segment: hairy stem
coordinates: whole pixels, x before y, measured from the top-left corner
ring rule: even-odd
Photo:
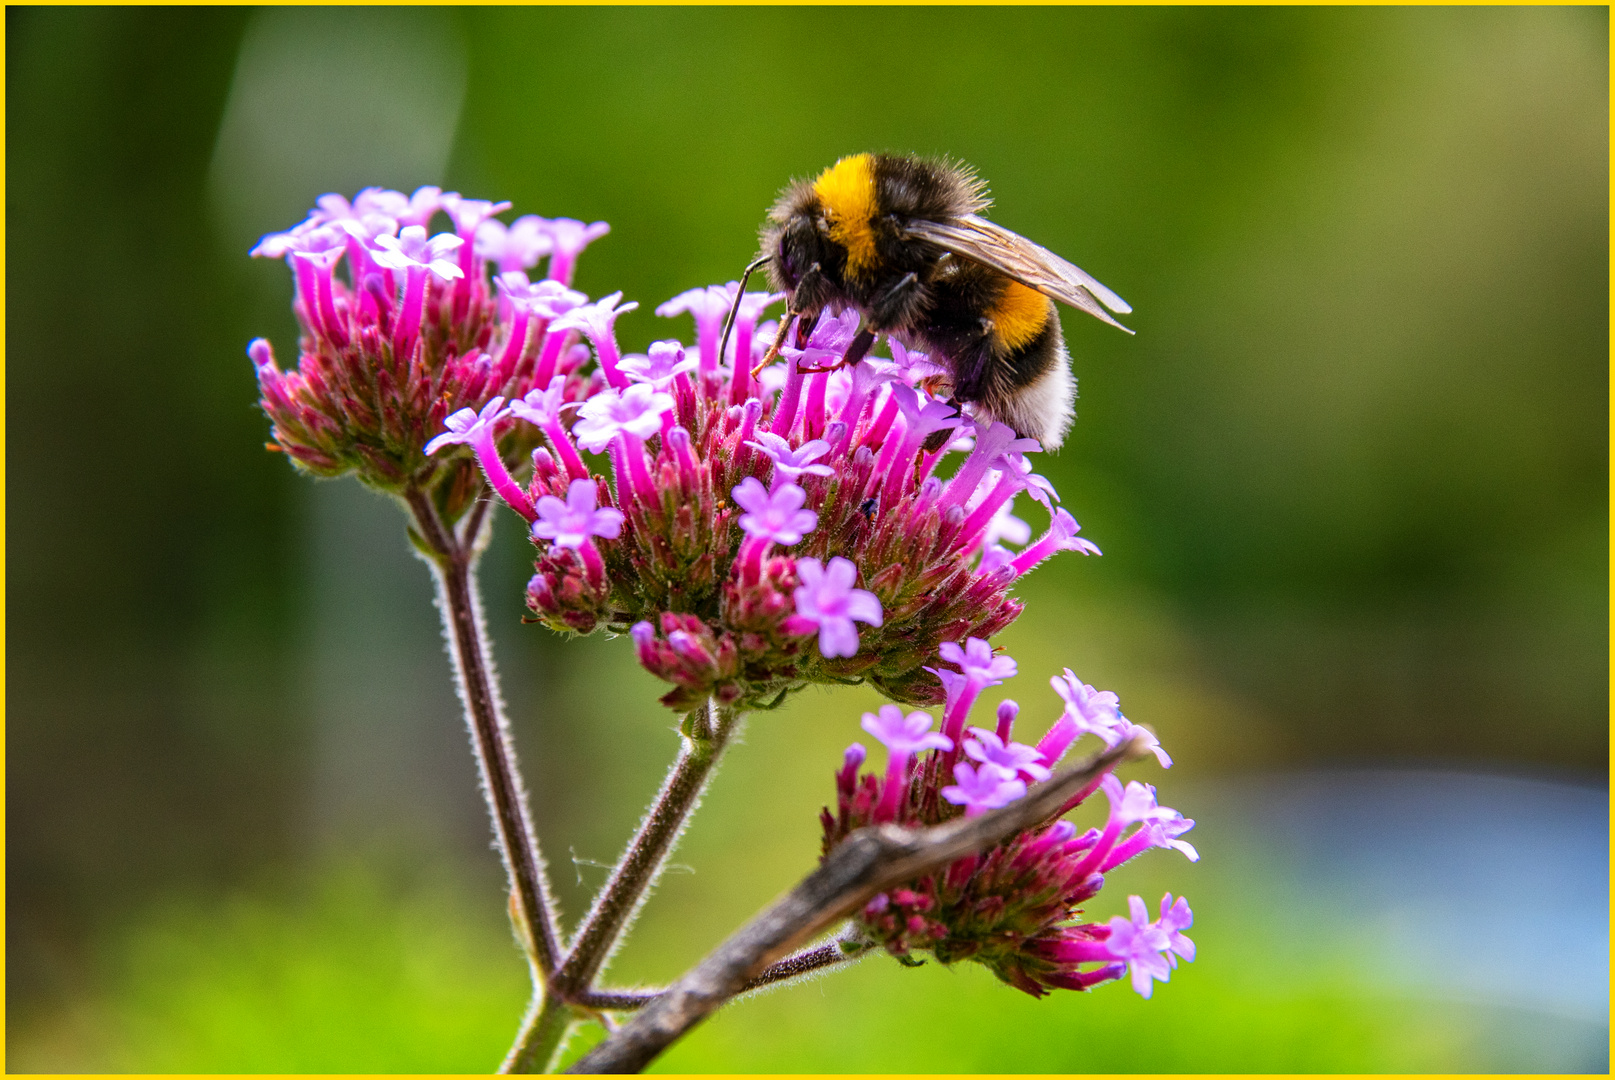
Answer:
[[[724,750],[740,715],[710,702],[686,717],[679,755],[634,836],[592,906],[551,984],[555,993],[570,1000],[587,990],[655,881]]]
[[[495,832],[514,893],[513,915],[534,969],[535,989],[554,970],[560,951],[550,887],[528,814],[526,793],[518,771],[515,752],[498,690],[475,581],[475,564],[483,517],[477,514],[463,540],[446,528],[427,494],[412,488],[404,496],[418,535],[428,551],[437,586],[439,606],[454,665],[458,692],[464,707]]]
[[[570,1068],[571,1073],[635,1073],[750,983],[773,959],[857,909],[876,893],[935,870],[963,856],[984,849],[1051,817],[1071,794],[1120,763],[1147,751],[1136,741],[1128,741],[1058,775],[1008,806],[927,829],[909,829],[889,824],[858,829],[827,855],[819,867],[729,938],[666,991]]]
[[[569,1034],[579,1019],[573,1009],[554,995],[540,992],[535,998],[516,1040],[499,1070],[502,1074],[551,1072]]]
[[[856,937],[833,941],[797,952],[771,964],[742,987],[742,993],[783,982],[830,967],[860,959],[865,955],[872,944]],[[622,990],[591,990],[577,996],[573,1001],[579,1006],[598,1011],[628,1012],[642,1008],[666,992],[666,988]]]

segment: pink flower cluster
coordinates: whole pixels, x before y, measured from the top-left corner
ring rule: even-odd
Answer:
[[[1183,934],[1193,919],[1186,900],[1163,899],[1159,919],[1151,921],[1140,897],[1130,897],[1131,916],[1098,923],[1077,922],[1081,905],[1100,892],[1105,874],[1151,847],[1172,848],[1197,862],[1195,848],[1180,838],[1195,822],[1156,802],[1155,788],[1106,773],[1041,824],[983,853],[960,858],[942,871],[876,896],[855,919],[861,930],[901,959],[923,950],[945,964],[968,959],[984,964],[1006,982],[1036,997],[1056,988],[1083,990],[1131,971],[1134,988],[1148,998],[1155,980],[1166,981],[1178,958],[1194,959],[1194,944]],[[1061,716],[1035,746],[1018,743],[1011,738],[1019,706],[1007,699],[999,705],[994,731],[965,724],[981,691],[1017,674],[1017,665],[979,639],[944,643],[938,653],[948,666],[934,668],[946,688],[941,731],[932,731],[932,716],[889,705],[863,717],[863,728],[887,748],[885,772],[859,773],[867,755],[862,744],[849,746],[836,778],[837,808],[821,813],[826,856],[855,829],[883,822],[922,827],[1004,806],[1027,794],[1027,785],[1048,779],[1054,766],[1079,736],[1091,733],[1109,745],[1146,732],[1121,716],[1116,696],[1084,684],[1068,671],[1050,682],[1066,704]],[[1081,832],[1063,817],[1097,790],[1110,805],[1104,826]],[[1171,762],[1150,736],[1152,748],[1165,767]]]
[[[427,187],[411,194],[368,188],[352,199],[326,194],[300,225],[262,238],[252,255],[285,259],[295,275],[294,311],[301,327],[298,366],[281,372],[268,342],[257,338],[247,349],[257,371],[262,407],[273,423],[272,444],[304,470],[326,477],[353,472],[372,487],[396,493],[411,488],[435,492],[450,521],[457,517],[482,488],[469,451],[432,457],[425,445],[455,415],[485,413],[492,400],[520,400],[534,388],[558,385],[566,400],[580,400],[592,390],[588,377],[577,374],[589,351],[569,348],[577,339],[554,324],[589,300],[568,287],[577,255],[607,227],[527,216],[507,227],[494,216],[509,207]],[[520,466],[539,439],[526,425],[509,422],[477,431],[485,450]],[[429,237],[428,227],[439,213],[449,218],[454,230]],[[530,281],[526,273],[548,257],[549,280]]]
[[[780,360],[752,374],[769,335],[757,333],[756,321],[777,296],[754,292],[741,297],[728,351],[720,357],[724,324],[738,285],[687,291],[656,309],[661,316],[694,315],[696,342],[658,341],[643,355],[622,355],[614,332],[620,295],[574,308],[548,324],[548,330],[577,329],[590,341],[598,368],[584,396],[576,396],[577,377],[560,373],[507,403],[448,416],[429,449],[469,444],[500,497],[530,522],[539,554],[527,597],[534,614],[554,628],[586,633],[601,625],[632,634],[641,664],[673,686],[663,700],[671,707],[689,709],[710,698],[736,707],[764,707],[807,683],[869,680],[894,700],[924,704],[942,699],[942,686],[925,665],[943,640],[990,636],[1009,624],[1022,609],[1009,590],[1017,579],[1059,549],[1097,553],[1025,455],[1038,447],[1001,424],[977,425],[922,389],[934,369],[923,356],[893,345],[894,358],[841,362],[859,324],[856,311],[797,327]],[[541,439],[525,486],[512,478],[497,438],[514,418]],[[1002,545],[1031,538],[1011,507],[1020,491],[1048,507],[1052,522],[1042,537],[1017,553]],[[604,455],[608,471],[596,472],[586,455]],[[943,468],[951,452],[964,455],[951,475]],[[554,525],[564,500],[570,528]]]

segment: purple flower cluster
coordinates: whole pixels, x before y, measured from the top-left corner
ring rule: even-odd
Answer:
[[[1194,959],[1194,944],[1183,933],[1193,922],[1187,901],[1165,897],[1157,920],[1150,921],[1141,898],[1130,897],[1131,916],[1102,923],[1079,922],[1080,906],[1099,892],[1109,871],[1150,848],[1173,848],[1197,862],[1199,853],[1181,837],[1195,822],[1157,803],[1154,787],[1106,774],[1077,794],[1046,821],[984,852],[959,859],[941,871],[877,896],[854,918],[860,930],[902,959],[922,950],[944,963],[974,959],[1014,986],[1036,997],[1058,988],[1083,990],[1131,971],[1134,988],[1148,998],[1155,980],[1166,981],[1178,958]],[[1016,662],[995,652],[984,639],[943,643],[938,653],[948,665],[934,669],[946,688],[942,730],[933,732],[931,715],[888,706],[863,717],[863,728],[888,749],[885,772],[859,773],[868,753],[860,743],[849,746],[836,779],[838,808],[821,812],[824,855],[861,826],[891,822],[912,827],[932,825],[1006,805],[1026,795],[1028,784],[1042,782],[1078,737],[1090,733],[1113,746],[1122,734],[1144,733],[1121,716],[1115,695],[1082,684],[1070,671],[1050,681],[1066,704],[1061,716],[1035,746],[1014,742],[1012,734],[1019,707],[1009,699],[999,704],[994,731],[964,724],[982,690],[1016,674]],[[1081,832],[1063,817],[1097,791],[1104,792],[1110,808],[1103,826]],[[1156,743],[1152,748],[1165,766],[1171,765]]]
[[[779,295],[740,292],[738,282],[688,290],[654,309],[663,318],[694,317],[695,343],[660,339],[643,354],[622,354],[615,324],[640,306],[616,292],[595,300],[570,288],[577,258],[608,226],[532,216],[500,221],[509,206],[424,187],[412,195],[370,187],[352,199],[326,194],[302,224],[263,238],[251,254],[288,261],[301,331],[297,367],[283,373],[263,338],[249,346],[275,448],[316,476],[356,473],[365,484],[402,498],[463,576],[484,516],[466,513],[488,486],[525,521],[537,555],[525,599],[539,622],[579,634],[603,627],[631,636],[639,663],[671,686],[661,701],[679,710],[769,708],[810,683],[868,682],[895,702],[863,716],[863,729],[888,749],[884,772],[859,773],[867,752],[854,743],[837,775],[837,810],[822,813],[826,855],[856,829],[881,822],[921,827],[989,812],[1023,798],[1084,734],[1111,746],[1143,740],[1165,768],[1172,762],[1150,733],[1122,717],[1116,695],[1087,686],[1068,669],[1050,682],[1066,707],[1035,746],[1013,741],[1018,705],[1002,701],[992,730],[968,725],[979,695],[1017,675],[1017,664],[989,644],[1023,609],[1011,592],[1020,578],[1058,551],[1099,554],[1029,458],[1039,444],[930,395],[939,367],[893,340],[890,358],[846,355],[859,335],[858,311],[758,326]],[[1188,903],[1167,894],[1154,921],[1139,897],[1107,924],[1077,921],[1109,871],[1153,846],[1199,856],[1182,837],[1195,823],[1157,803],[1154,787],[1104,774],[1033,829],[874,898],[853,921],[897,957],[926,951],[945,964],[971,958],[1034,997],[1130,975],[1142,996],[1194,952]],[[1110,804],[1104,824],[1081,833],[1062,816],[1099,790]],[[1041,504],[1050,522],[1040,537],[1014,511],[1019,494]],[[453,230],[429,232],[440,213]],[[545,907],[535,885],[528,913]],[[528,277],[547,258],[547,279]]]
[[[589,298],[567,287],[576,256],[607,227],[527,216],[507,227],[494,216],[510,207],[425,187],[411,195],[370,187],[350,200],[335,194],[323,196],[305,220],[290,230],[263,237],[251,254],[287,260],[295,281],[294,311],[301,327],[298,364],[291,371],[280,371],[268,342],[257,338],[247,349],[257,371],[262,407],[273,423],[272,445],[303,469],[323,477],[355,472],[368,485],[395,493],[410,487],[435,492],[450,521],[459,516],[481,488],[471,452],[433,453],[451,442],[520,466],[540,438],[500,409],[504,401],[521,400],[535,388],[555,386],[566,403],[586,398],[594,387],[578,370],[588,357],[560,321]],[[439,213],[448,218],[454,231],[429,236],[428,227]],[[526,274],[548,256],[550,280],[530,281]]]
[[[530,523],[539,554],[528,592],[530,610],[553,628],[586,633],[601,625],[632,634],[643,666],[674,686],[663,699],[670,707],[690,709],[710,697],[725,705],[757,708],[809,683],[868,680],[896,700],[920,705],[941,700],[944,688],[926,664],[943,641],[992,636],[1022,610],[1009,591],[1016,580],[1059,549],[1096,553],[1025,455],[1038,447],[1001,424],[977,424],[922,389],[932,366],[894,344],[896,358],[841,362],[859,324],[856,311],[797,327],[780,360],[753,373],[769,334],[757,334],[757,319],[780,297],[760,292],[741,296],[730,350],[721,357],[723,327],[737,284],[688,291],[656,308],[663,317],[694,316],[697,342],[657,341],[645,355],[621,354],[615,320],[635,307],[615,295],[575,306],[546,324],[547,332],[579,331],[591,344],[596,365],[592,380],[554,368],[536,372],[530,390],[494,407],[448,415],[430,446],[467,445],[477,454],[495,491]],[[1031,538],[1011,507],[1022,491],[1049,509],[1049,530],[1018,554],[1000,543]],[[594,484],[593,519],[574,509],[575,528],[557,532],[544,500],[571,500],[583,480]],[[503,439],[519,419],[536,448],[525,486],[512,477]],[[964,454],[951,476],[943,468],[950,453]],[[604,455],[608,468],[598,473],[585,455]]]

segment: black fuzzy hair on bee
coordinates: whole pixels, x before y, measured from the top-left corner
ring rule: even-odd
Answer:
[[[984,183],[963,163],[905,155],[861,154],[843,158],[812,180],[793,181],[779,196],[762,230],[758,265],[766,265],[774,288],[786,292],[802,340],[821,312],[857,308],[864,320],[843,362],[857,363],[883,332],[926,352],[949,373],[936,388],[961,404],[972,404],[978,419],[998,420],[1053,449],[1061,443],[1072,419],[1075,387],[1053,300],[1061,300],[1124,330],[1109,313],[1131,311],[1122,299],[1071,263],[980,216],[989,204]],[[790,318],[785,319],[771,356],[783,342]]]

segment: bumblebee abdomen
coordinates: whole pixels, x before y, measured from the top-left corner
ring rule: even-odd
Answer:
[[[1019,350],[1033,343],[1046,329],[1049,322],[1058,316],[1053,302],[1042,294],[1011,279],[1003,278],[1004,288],[998,297],[986,308],[984,316],[991,324],[990,333],[1004,350],[1011,352]]]

